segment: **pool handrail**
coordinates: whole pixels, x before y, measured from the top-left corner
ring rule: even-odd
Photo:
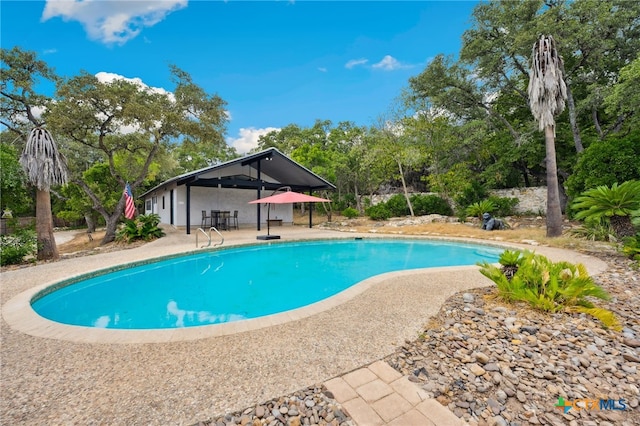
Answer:
[[[211,232],[212,230],[216,232],[221,238],[221,242],[214,244],[214,247],[220,245],[224,244],[224,238],[222,234],[214,227],[210,227],[209,229],[209,233],[207,234],[203,228],[198,228],[198,231],[202,232],[208,239],[208,243],[207,244],[200,247],[201,248],[211,247]],[[196,234],[196,249],[198,246],[198,233],[197,231]]]

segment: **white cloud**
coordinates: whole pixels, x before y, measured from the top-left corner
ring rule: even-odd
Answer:
[[[360,59],[356,59],[350,60],[345,64],[345,68],[350,69],[360,65],[365,65],[368,61],[368,59],[362,58]]]
[[[132,78],[125,77],[118,74],[106,72],[99,72],[94,75],[100,83],[109,84],[117,80],[122,80],[137,86],[139,90],[154,94],[158,94],[166,96],[171,102],[175,102],[175,95],[174,93],[163,88],[149,86],[146,84],[138,77]],[[122,125],[118,127],[119,133],[128,134],[139,130],[138,126],[134,124],[135,125]],[[230,110],[225,110],[224,113],[229,121],[233,120]],[[267,133],[272,130],[278,130],[280,129],[270,128],[263,133]],[[256,147],[257,145],[257,137],[261,135],[259,133],[256,137]]]
[[[328,69],[325,67],[320,67],[319,66],[318,71],[325,73],[328,72]]]
[[[249,128],[241,128],[239,131],[239,137],[235,138],[231,137],[227,139],[227,144],[235,149],[240,154],[245,154],[256,148],[258,145],[258,138],[273,131],[278,131],[281,129],[279,128],[270,127],[259,129],[251,127]]]
[[[57,17],[61,18],[65,21],[77,21],[82,24],[90,39],[99,41],[106,44],[123,44],[138,35],[143,28],[152,26],[162,21],[169,13],[186,7],[188,0],[159,0],[137,1],[111,0],[47,0],[42,17],[42,21]]]
[[[175,96],[173,93],[162,88],[153,87],[146,84],[139,78],[129,78],[118,74],[106,72],[99,72],[94,75],[100,83],[109,84],[117,80],[122,80],[138,86],[139,90],[157,94],[165,95],[171,102],[175,101]],[[138,125],[134,123],[126,125],[122,124],[118,125],[118,132],[122,134],[129,134],[140,130]]]
[[[31,113],[38,119],[40,119],[45,111],[46,111],[46,108],[43,106],[33,106],[31,110]]]
[[[398,60],[387,54],[381,61],[371,66],[375,69],[381,69],[386,71],[390,71],[404,68],[408,68],[409,66],[401,64]]]
[[[9,121],[13,121],[25,124],[29,123],[30,121],[25,112],[20,111],[10,114]],[[43,113],[47,110],[44,106],[33,105],[35,106],[31,106],[31,113],[39,122],[42,117]],[[7,128],[2,125],[2,130],[5,130]]]
[[[117,74],[106,72],[99,72],[95,74],[95,76],[99,82],[109,84],[116,80],[123,80],[133,84],[137,86],[142,90],[152,93],[162,94],[168,96],[172,101],[176,100],[174,94],[162,88],[152,87],[147,85],[139,78],[130,78]]]

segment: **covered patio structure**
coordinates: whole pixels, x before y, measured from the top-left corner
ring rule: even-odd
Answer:
[[[161,222],[177,226],[185,226],[187,235],[191,232],[191,227],[200,223],[200,213],[209,209],[213,202],[222,209],[233,210],[243,209],[240,220],[245,224],[255,221],[257,230],[261,230],[263,217],[261,205],[249,206],[247,202],[270,195],[276,190],[282,187],[289,187],[293,191],[306,193],[310,195],[318,191],[335,189],[334,185],[288,157],[275,148],[270,148],[260,152],[174,177],[153,188],[140,196],[145,202],[144,214],[155,213],[160,216]],[[312,209],[309,209],[309,227],[312,227]]]

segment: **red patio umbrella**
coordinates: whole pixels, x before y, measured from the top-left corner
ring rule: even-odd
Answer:
[[[255,200],[248,202],[251,204],[285,204],[309,202],[331,202],[330,200],[288,190],[288,191]],[[269,218],[270,208],[268,208],[267,215],[267,236],[258,236],[257,239],[279,239],[281,236],[271,236],[270,233]]]
[[[282,193],[273,195],[263,198],[248,202],[251,204],[265,203],[276,204],[301,203],[304,202],[330,202],[330,200],[301,193],[296,192],[292,191],[287,191]]]

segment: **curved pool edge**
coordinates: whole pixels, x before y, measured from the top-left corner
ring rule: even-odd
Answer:
[[[245,320],[221,324],[169,329],[152,329],[138,330],[106,329],[68,325],[48,320],[38,315],[31,306],[32,299],[47,289],[58,284],[63,280],[58,279],[29,288],[10,299],[2,307],[2,316],[9,326],[13,329],[32,336],[81,343],[127,344],[136,343],[163,343],[189,341],[228,335],[260,329],[302,319],[331,309],[356,297],[377,284],[403,276],[419,275],[447,271],[468,271],[470,280],[479,277],[476,266],[454,266],[419,269],[391,272],[368,278],[331,297],[304,307],[276,314]],[[606,263],[594,257],[574,251],[542,246],[535,246],[499,241],[476,240],[467,238],[411,236],[402,236],[386,234],[366,235],[362,238],[423,239],[445,241],[503,248],[527,249],[543,254],[554,260],[565,260],[575,263],[583,263],[591,275],[595,275],[607,269]],[[118,264],[118,269],[137,264],[185,255],[187,251],[161,256],[157,256],[133,262]],[[98,268],[88,274],[94,274],[110,268]],[[321,239],[317,238],[301,238],[296,241]],[[339,238],[354,238],[354,235],[347,235]],[[67,281],[78,277],[68,277]]]
[[[250,319],[219,324],[167,329],[134,329],[136,330],[99,328],[69,325],[49,320],[37,314],[31,306],[31,299],[52,285],[43,285],[26,291],[9,300],[3,307],[3,318],[13,329],[35,337],[48,338],[80,343],[132,344],[181,342],[223,336],[260,329],[303,319],[336,307],[356,297],[379,283],[405,276],[421,275],[446,271],[477,271],[479,267],[472,265],[462,266],[425,268],[390,272],[374,276],[359,282],[333,296],[306,306],[283,312]]]

